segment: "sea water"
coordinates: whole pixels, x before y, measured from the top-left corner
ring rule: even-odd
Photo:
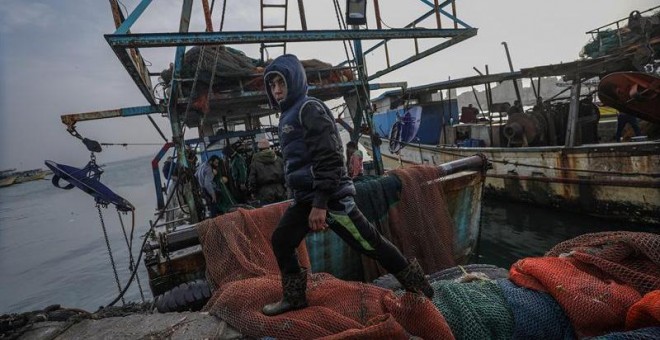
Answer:
[[[38,310],[52,304],[85,309],[92,312],[114,300],[119,292],[111,264],[99,214],[92,198],[78,189],[64,190],[54,187],[48,179],[0,188],[0,314]],[[474,262],[493,264],[506,268],[519,259],[530,256],[539,256],[559,242],[585,233],[614,230],[651,231],[650,227],[595,218],[578,214],[565,213],[550,209],[498,201],[484,200],[482,211],[482,230],[478,252]],[[137,257],[143,235],[148,229],[149,221],[155,218],[155,191],[149,157],[144,157],[105,165],[101,181],[118,194],[131,202],[136,208],[133,254]],[[127,246],[117,212],[112,206],[101,210],[120,283],[123,287],[130,275]],[[138,273],[146,299],[152,299],[144,266],[141,262]],[[135,282],[125,295],[126,301],[138,301],[142,298]],[[121,214],[122,220],[128,234],[131,227],[131,216]],[[81,167],[85,164],[69,164]]]

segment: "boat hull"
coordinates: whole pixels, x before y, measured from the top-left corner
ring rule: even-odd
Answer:
[[[480,230],[481,204],[485,179],[483,159],[478,157],[479,163],[456,165],[460,162],[453,162],[453,170],[443,170],[448,174],[439,179],[445,195],[448,211],[454,222],[452,250],[452,256],[456,264],[465,264],[476,250]],[[196,225],[179,226],[176,230],[163,233],[156,239],[146,245],[145,265],[148,273],[150,287],[154,296],[161,295],[180,284],[205,277],[206,263],[200,242]],[[340,279],[359,281],[369,281],[376,278],[364,273],[361,255],[352,249],[333,232],[327,231],[308,234],[305,240],[310,261],[312,272],[327,272]],[[362,203],[356,199],[359,207]]]
[[[466,264],[472,253],[476,250],[479,234],[481,211],[481,201],[485,177],[480,171],[465,171],[443,177],[440,181],[446,197],[449,213],[454,223],[453,238],[453,257],[456,264]],[[333,232],[327,231],[318,233],[309,233],[306,239],[306,243],[312,267],[312,272],[327,272],[340,279],[360,281],[370,281],[376,277],[368,277],[363,272],[362,256],[352,249]]]
[[[660,142],[636,142],[589,145],[567,148],[558,146],[550,147],[497,148],[491,147],[480,147],[468,148],[422,145],[408,145],[396,155],[390,153],[385,146],[380,148],[383,156],[411,163],[421,163],[438,164],[479,153],[483,154],[493,163],[493,169],[487,173],[485,195],[505,198],[515,201],[527,202],[605,217],[644,223],[660,224]],[[364,137],[362,142],[370,147],[369,141]]]
[[[17,176],[10,176],[8,177],[7,177],[0,179],[0,187],[6,187],[15,184],[16,180],[17,180]]]

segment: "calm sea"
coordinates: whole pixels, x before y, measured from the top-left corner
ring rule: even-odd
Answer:
[[[118,292],[99,218],[93,199],[77,189],[63,190],[55,187],[47,180],[35,181],[0,189],[0,314],[36,310],[54,304],[93,311],[113,300]],[[485,201],[483,205],[481,245],[477,262],[493,264],[507,268],[519,258],[541,255],[557,243],[584,233],[612,230],[650,231],[643,226],[627,224],[530,206],[494,201]],[[155,197],[149,157],[107,164],[101,181],[137,207],[134,247],[135,257],[142,240],[138,238],[148,230],[148,221],[154,219]],[[117,211],[111,207],[102,211],[120,281],[123,285],[129,277],[128,253]],[[141,262],[139,275],[147,299],[151,299],[146,272]],[[137,301],[141,298],[135,283],[126,295],[127,301]],[[125,227],[131,227],[130,215],[122,215]]]

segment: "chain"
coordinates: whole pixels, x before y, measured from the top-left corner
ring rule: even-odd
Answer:
[[[129,241],[121,215],[121,212],[117,209],[118,216],[122,229],[127,246],[129,254],[129,270],[132,271],[134,270],[135,264],[132,251],[132,235],[130,243]],[[136,279],[138,286],[141,298],[143,303],[145,302],[145,299],[139,276],[136,272]]]
[[[96,206],[97,208],[101,224],[105,240],[109,256],[113,271],[118,289],[120,294],[122,290],[117,271],[115,263],[111,249],[104,221],[102,214],[101,207],[98,203]],[[121,299],[123,305],[125,305],[125,301],[122,295]]]

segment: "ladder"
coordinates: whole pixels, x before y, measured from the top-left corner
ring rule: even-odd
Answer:
[[[277,0],[260,0],[261,20],[261,31],[287,31],[288,5],[288,0],[282,0],[278,2]],[[260,49],[261,61],[264,62],[269,58],[267,48],[282,48],[282,54],[286,53],[286,42],[279,42],[277,43],[261,43]],[[265,17],[271,18],[272,17],[282,17],[283,16],[282,20],[274,24],[269,22],[267,25],[264,21]]]

